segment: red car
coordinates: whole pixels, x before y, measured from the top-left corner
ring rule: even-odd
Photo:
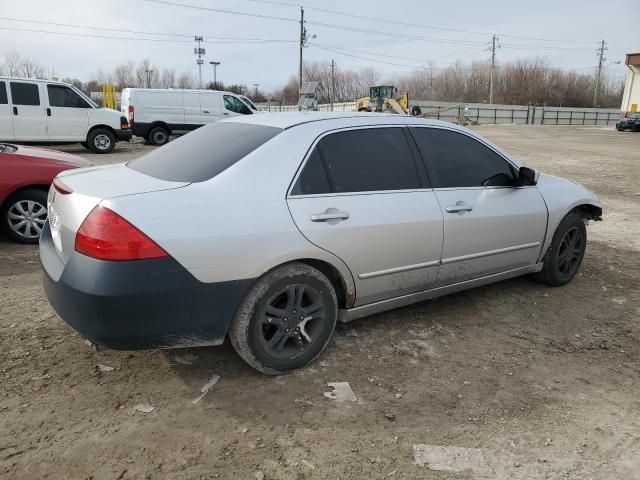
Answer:
[[[59,173],[66,170],[91,166],[90,162],[77,156],[56,151],[0,143],[0,226],[9,238],[20,243],[37,243],[41,232],[47,218],[47,196],[48,190],[55,176]]]

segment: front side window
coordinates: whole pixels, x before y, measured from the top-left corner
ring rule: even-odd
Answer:
[[[224,95],[224,104],[226,109],[240,114],[252,114],[251,109],[243,102],[237,98],[233,96],[228,95]]]
[[[449,130],[434,128],[410,128],[421,154],[428,164],[430,173],[435,188],[474,187],[491,186],[511,186],[515,184],[515,173],[513,168],[505,159],[483,144],[467,135]]]
[[[89,108],[88,103],[75,92],[68,87],[57,85],[47,85],[47,89],[49,100],[49,105],[53,107],[80,108]]]
[[[0,104],[8,104],[8,100],[6,88],[6,85],[4,81],[0,81]]]
[[[402,128],[373,128],[344,131],[330,134],[321,139],[316,148],[319,155],[310,157],[301,174],[299,180],[292,193],[299,192],[306,194],[326,192],[312,189],[316,182],[324,189],[328,188],[323,179],[317,180],[326,172],[331,190],[336,193],[342,193],[414,189],[421,188],[415,163]],[[320,168],[320,158],[324,166],[324,170]]]
[[[11,82],[10,85],[12,100],[13,105],[37,106],[40,105],[39,93],[37,84],[15,82]]]

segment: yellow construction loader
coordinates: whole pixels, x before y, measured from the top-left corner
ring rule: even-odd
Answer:
[[[362,97],[356,100],[356,111],[363,112],[395,113],[405,115],[409,114],[409,103],[408,92],[404,92],[399,96],[396,97],[397,93],[397,89],[392,85],[380,85],[370,87],[369,97]]]

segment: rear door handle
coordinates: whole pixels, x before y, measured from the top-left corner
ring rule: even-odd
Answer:
[[[49,116],[50,118],[51,114],[51,109],[49,108],[46,109],[47,116]]]
[[[14,115],[18,115],[18,109],[15,105],[13,108],[13,113]]]
[[[208,113],[206,114],[210,113],[210,111],[204,110],[203,109],[203,113]]]
[[[455,205],[447,206],[445,210],[449,213],[457,213],[467,211],[472,211],[473,209],[472,205],[467,204],[462,201],[458,201]]]
[[[349,218],[349,214],[346,212],[342,212],[338,211],[338,212],[323,213],[315,214],[311,214],[310,218],[312,222],[326,222],[330,220],[346,220]]]

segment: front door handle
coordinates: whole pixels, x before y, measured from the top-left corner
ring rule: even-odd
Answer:
[[[13,108],[13,113],[14,115],[18,115],[18,109],[15,105]]]
[[[229,115],[229,113],[227,112],[223,112],[223,115]]]
[[[349,214],[346,212],[337,211],[335,212],[328,212],[316,214],[311,214],[310,218],[312,222],[326,222],[332,220],[346,220],[349,218]]]
[[[207,114],[211,112],[207,110],[203,110],[203,113],[207,113]]]
[[[47,116],[49,116],[50,118],[51,114],[51,109],[49,108],[46,109]]]
[[[454,205],[447,206],[445,210],[449,213],[458,213],[466,211],[472,211],[473,207],[470,205],[462,201],[459,201]]]

